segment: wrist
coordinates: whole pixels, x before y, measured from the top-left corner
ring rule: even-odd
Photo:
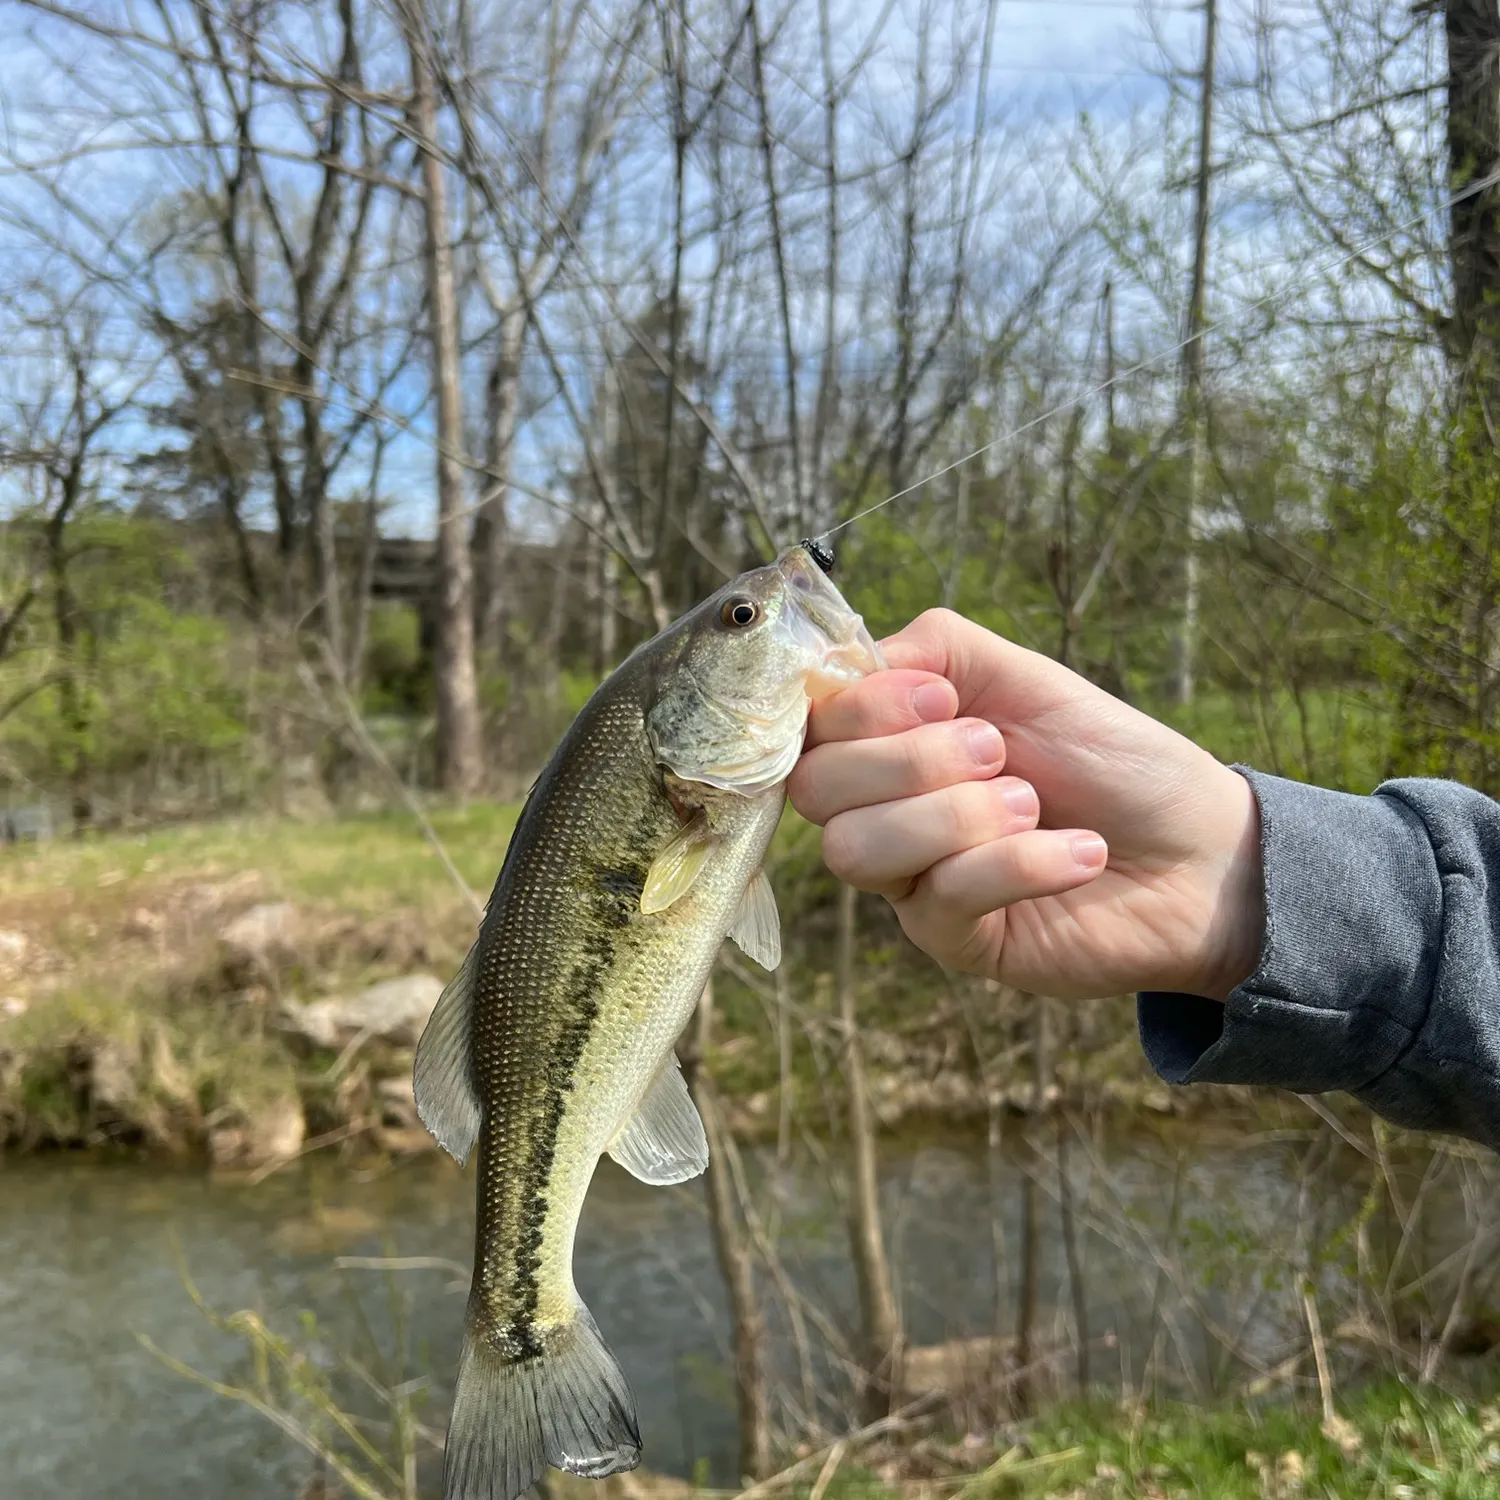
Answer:
[[[1265,925],[1264,879],[1259,805],[1249,781],[1237,772],[1224,767],[1222,816],[1216,816],[1208,833],[1207,866],[1209,871],[1202,954],[1198,967],[1199,977],[1191,992],[1222,1002],[1254,973],[1260,961]]]

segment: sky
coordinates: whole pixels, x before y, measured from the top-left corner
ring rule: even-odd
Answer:
[[[1105,132],[1164,98],[1160,40],[1181,68],[1194,67],[1202,30],[1202,9],[1177,0],[1145,7],[1132,0],[999,0],[985,103],[993,130],[1072,121],[1084,112]],[[48,113],[68,105],[49,49],[74,45],[73,35],[9,0],[0,0],[0,34],[8,38],[0,56],[0,123],[9,156],[46,151]],[[393,429],[385,460],[384,487],[393,501],[387,529],[413,535],[431,533],[435,508],[430,413],[417,407],[418,393],[397,388],[387,405],[412,412],[410,433]],[[897,97],[909,94],[919,51],[920,0],[897,0],[872,59],[869,88],[876,113],[882,88]],[[159,164],[139,155],[129,158],[103,153],[75,171],[73,183],[83,201],[105,204],[125,193],[148,203]],[[554,460],[556,429],[542,422],[527,434],[519,458],[521,473],[543,483]],[[26,382],[36,350],[0,347],[0,380]],[[958,19],[972,26],[984,13],[974,0],[932,7],[938,25]],[[880,0],[855,0],[845,18],[858,35],[881,10]],[[1249,0],[1233,0],[1221,21],[1229,46],[1245,25]],[[0,168],[0,213],[21,185]],[[134,349],[122,352],[121,379],[128,378]],[[0,256],[6,252],[8,231],[0,221]],[[8,503],[0,477],[0,505]],[[130,432],[118,436],[129,447]]]

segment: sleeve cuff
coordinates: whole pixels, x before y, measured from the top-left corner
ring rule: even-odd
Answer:
[[[1266,925],[1258,969],[1221,1004],[1199,996],[1146,991],[1137,998],[1141,1041],[1151,1066],[1168,1083],[1216,1082],[1277,1086],[1298,1092],[1362,1091],[1409,1050],[1424,1023],[1434,980],[1436,937],[1442,922],[1441,885],[1430,842],[1417,815],[1396,797],[1347,795],[1235,767],[1251,784],[1260,809]]]

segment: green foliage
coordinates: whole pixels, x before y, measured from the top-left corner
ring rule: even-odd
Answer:
[[[114,611],[108,634],[95,637],[79,679],[86,714],[81,723],[70,722],[56,690],[36,695],[4,723],[0,753],[28,779],[45,784],[49,772],[83,762],[99,773],[125,773],[166,757],[178,765],[201,763],[237,748],[246,734],[244,691],[236,682],[229,633],[221,622],[198,614],[176,614],[158,601],[141,597]]]
[[[421,649],[420,622],[417,611],[405,605],[377,604],[371,609],[364,667],[363,709],[373,715],[394,714],[421,715],[431,712],[433,692],[429,665]]]
[[[424,1432],[429,1380],[413,1371],[408,1294],[389,1277],[383,1298],[394,1328],[388,1341],[376,1337],[357,1290],[350,1290],[370,1346],[351,1354],[330,1343],[312,1311],[301,1312],[295,1333],[280,1331],[253,1309],[224,1314],[210,1306],[180,1267],[187,1293],[205,1320],[219,1332],[242,1342],[249,1373],[237,1384],[213,1379],[165,1351],[145,1334],[136,1334],[141,1346],[177,1374],[258,1413],[308,1453],[342,1490],[363,1500],[419,1500],[418,1459],[430,1442]]]
[[[971,1488],[971,1500],[1040,1500],[1041,1496],[1072,1494],[1102,1500],[1257,1500],[1298,1495],[1318,1500],[1367,1500],[1371,1496],[1428,1500],[1485,1500],[1500,1490],[1500,1406],[1460,1401],[1434,1388],[1413,1388],[1391,1381],[1347,1392],[1339,1402],[1340,1419],[1326,1428],[1317,1412],[1301,1404],[1229,1405],[1213,1410],[1175,1404],[1156,1411],[1093,1406],[1060,1410],[1043,1419],[1029,1440],[1036,1454],[1077,1452],[1022,1478],[1005,1477]]]
[[[82,769],[97,777],[118,777],[152,767],[177,775],[236,752],[247,735],[247,698],[254,665],[238,651],[228,623],[194,606],[192,569],[178,542],[163,524],[102,509],[83,514],[70,529],[66,580],[50,577],[48,598],[34,609],[34,620],[71,613],[75,639],[66,642],[59,628],[45,635],[34,622],[29,648],[0,677],[5,688],[38,672],[51,682],[0,722],[0,772],[45,787]]]

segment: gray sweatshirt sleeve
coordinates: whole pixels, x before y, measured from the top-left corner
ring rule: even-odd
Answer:
[[[1196,996],[1145,992],[1138,997],[1139,1030],[1150,1063],[1170,1083],[1212,1082],[1273,1085],[1302,1093],[1345,1090],[1397,1125],[1454,1133],[1500,1147],[1500,804],[1452,782],[1410,779],[1387,782],[1368,798],[1333,792],[1243,769],[1259,801],[1267,920],[1258,969],[1224,1004]]]

